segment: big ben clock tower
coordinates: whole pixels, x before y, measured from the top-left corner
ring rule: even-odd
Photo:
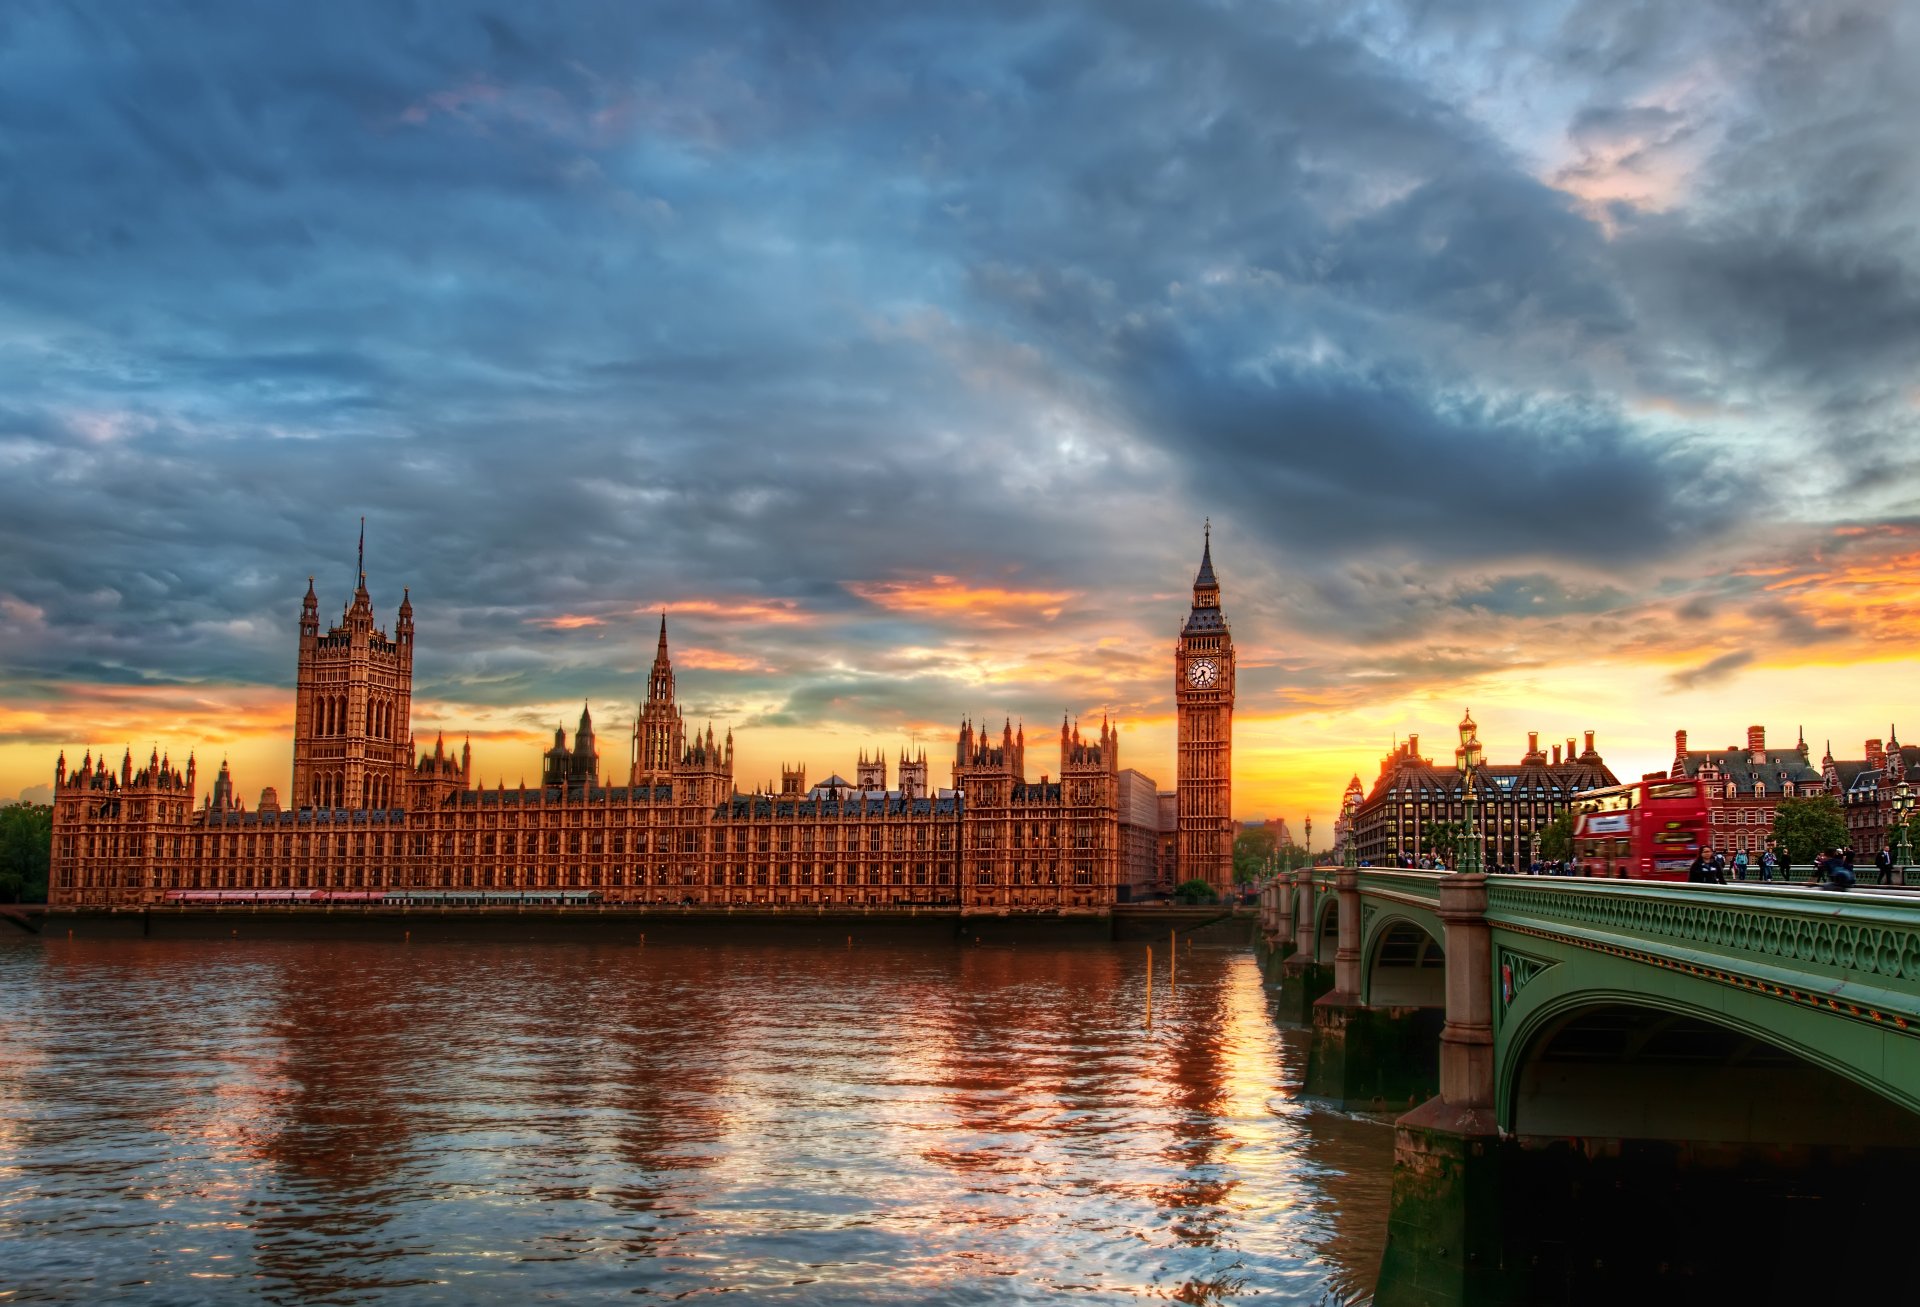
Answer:
[[[1178,880],[1203,879],[1222,892],[1232,883],[1231,734],[1235,679],[1234,649],[1220,603],[1220,592],[1211,561],[1209,524],[1193,592],[1193,605],[1176,643]]]

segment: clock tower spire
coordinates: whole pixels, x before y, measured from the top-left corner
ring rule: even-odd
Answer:
[[[1210,520],[1206,526],[1201,563],[1193,585],[1193,603],[1175,644],[1175,682],[1177,717],[1178,880],[1202,879],[1223,892],[1232,882],[1231,737],[1235,674],[1234,648],[1220,604],[1220,587],[1211,561]]]

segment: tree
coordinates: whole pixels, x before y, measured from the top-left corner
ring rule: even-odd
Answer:
[[[1197,878],[1181,883],[1174,891],[1175,897],[1183,903],[1211,903],[1216,901],[1215,891],[1209,882]]]
[[[1573,846],[1572,839],[1576,818],[1572,811],[1563,811],[1555,816],[1539,833],[1541,857],[1549,861],[1566,860],[1572,856]]]
[[[1782,799],[1775,808],[1772,834],[1775,844],[1788,864],[1810,864],[1822,852],[1848,845],[1849,839],[1840,804],[1828,795],[1815,797]]]
[[[1451,867],[1457,862],[1456,853],[1465,836],[1465,824],[1461,822],[1436,822],[1425,827],[1423,833],[1425,851],[1439,857]]]
[[[1235,882],[1244,883],[1262,880],[1272,867],[1276,848],[1275,834],[1271,828],[1255,827],[1239,832],[1235,837],[1233,847],[1233,868]]]
[[[0,902],[41,902],[46,900],[51,850],[51,806],[16,802],[0,808]]]

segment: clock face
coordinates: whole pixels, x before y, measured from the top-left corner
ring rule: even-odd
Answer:
[[[1216,663],[1211,658],[1198,658],[1189,663],[1187,677],[1190,685],[1197,688],[1206,688],[1216,684],[1219,675]]]

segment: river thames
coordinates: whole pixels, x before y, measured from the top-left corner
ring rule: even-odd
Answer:
[[[1143,1029],[1144,949],[1138,945],[911,948],[563,943],[72,940],[0,935],[0,1302],[445,1303],[665,1299],[724,1293],[803,1303],[1086,1301],[1349,1303],[1368,1299],[1385,1237],[1392,1132],[1296,1102],[1305,1038],[1274,1026],[1251,953],[1183,947],[1174,993],[1158,948],[1152,1030]]]

